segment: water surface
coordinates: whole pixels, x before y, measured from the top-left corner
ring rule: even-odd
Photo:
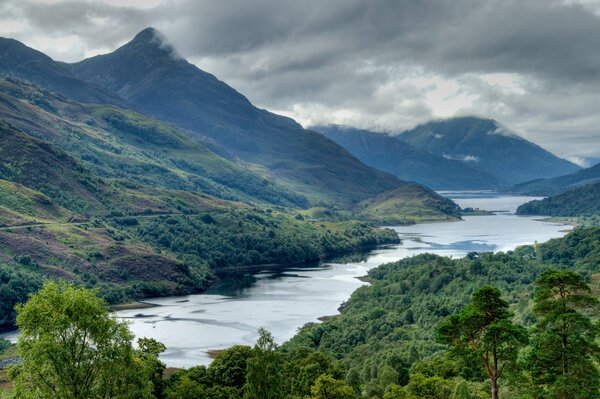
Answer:
[[[489,192],[444,192],[461,206],[497,211],[494,215],[465,217],[463,221],[452,223],[436,223],[394,227],[402,240],[401,244],[371,251],[361,260],[330,262],[309,266],[259,270],[235,277],[223,276],[223,282],[204,294],[155,299],[147,301],[161,306],[148,309],[120,311],[117,316],[131,321],[131,328],[137,336],[152,337],[164,343],[168,349],[162,358],[168,366],[183,367],[210,363],[208,351],[222,349],[237,344],[251,345],[256,341],[258,328],[263,327],[272,332],[279,343],[292,337],[301,326],[308,322],[317,322],[320,316],[337,314],[340,304],[348,298],[354,290],[364,284],[355,277],[364,276],[368,270],[381,264],[425,252],[430,252],[446,256],[461,257],[472,251],[504,251],[513,249],[519,245],[545,241],[565,234],[572,227],[543,221],[538,218],[517,216],[513,213],[519,205],[535,198],[509,195],[500,196]]]

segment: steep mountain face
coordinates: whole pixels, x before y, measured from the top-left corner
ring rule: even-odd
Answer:
[[[564,192],[555,196],[548,197],[541,200],[535,200],[522,205],[517,210],[517,214],[528,215],[561,216],[569,217],[574,216],[588,216],[600,214],[600,182],[587,184]]]
[[[105,178],[126,180],[152,188],[200,192],[224,199],[256,203],[261,202],[280,205],[302,207],[307,205],[306,199],[267,181],[263,178],[217,155],[202,145],[193,141],[173,127],[131,111],[108,105],[84,105],[19,81],[0,79],[0,118],[21,129],[32,137],[40,138],[61,148],[97,175]],[[12,160],[9,153],[7,159]]]
[[[464,161],[479,170],[513,184],[519,183],[534,179],[558,176],[574,172],[580,169],[577,165],[559,158],[535,144],[508,132],[494,120],[471,117],[463,117],[426,123],[399,135],[398,137],[419,149],[452,159]]]
[[[80,78],[114,92],[124,98],[138,110],[191,131],[191,137],[208,136],[232,154],[242,160],[253,164],[269,178],[282,183],[317,202],[321,200],[349,203],[356,202],[398,187],[400,183],[395,177],[366,166],[341,147],[316,132],[305,130],[293,120],[256,108],[243,96],[226,84],[177,56],[154,29],[148,28],[137,35],[132,41],[110,54],[97,56],[71,65],[69,70]]]
[[[478,170],[467,163],[462,161],[450,159],[418,149],[395,136],[347,127],[331,125],[312,128],[324,135],[342,146],[364,163],[368,165],[390,173],[403,180],[416,182],[435,189],[448,189],[452,190],[471,189],[496,189],[507,184],[497,177]]]
[[[563,176],[545,179],[540,179],[523,183],[512,187],[511,191],[521,193],[532,195],[555,195],[590,183],[600,182],[600,164]]]
[[[126,102],[114,93],[110,93],[97,86],[78,79],[63,67],[44,54],[28,47],[16,40],[5,38],[0,38],[0,77],[6,77],[15,78],[35,84],[79,101],[90,103],[109,103],[124,106]]]

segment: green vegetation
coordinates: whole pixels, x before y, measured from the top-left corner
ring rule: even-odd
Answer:
[[[64,284],[47,283],[38,293],[31,296],[26,305],[17,307],[17,320],[21,333],[18,343],[18,349],[22,362],[10,370],[10,376],[14,383],[16,397],[81,399],[104,398],[151,398],[153,387],[151,377],[156,360],[156,353],[145,353],[148,345],[141,344],[139,350],[134,349],[132,344],[133,336],[125,322],[119,322],[109,314],[106,303],[89,291]]]
[[[582,186],[565,192],[560,194],[539,200],[535,200],[522,205],[518,208],[517,213],[523,215],[537,215],[570,217],[574,216],[581,217],[591,217],[596,215],[600,215],[600,182]]]
[[[374,198],[359,203],[355,208],[358,216],[368,220],[376,221],[377,223],[390,225],[397,224],[412,224],[416,222],[431,221],[458,220],[461,214],[460,207],[451,201],[422,186],[414,184],[407,184],[403,187],[392,191],[386,192]]]
[[[507,302],[502,299],[500,290],[494,287],[487,286],[475,291],[472,303],[464,308],[457,314],[450,316],[438,326],[437,338],[439,342],[450,346],[450,355],[464,357],[465,361],[478,361],[483,366],[491,385],[491,399],[498,399],[498,380],[516,364],[519,349],[529,343],[526,329],[511,322],[512,315],[508,310],[509,306]]]
[[[600,262],[600,228],[586,230],[578,229],[561,239],[551,240],[546,244],[523,247],[509,253],[487,254],[472,254],[462,259],[455,260],[427,254],[380,266],[369,273],[372,285],[358,289],[344,306],[342,314],[320,324],[308,324],[289,342],[283,346],[283,351],[294,351],[302,348],[323,351],[339,361],[366,397],[382,397],[387,390],[386,398],[423,397],[428,389],[431,397],[448,398],[463,379],[472,397],[490,397],[485,392],[491,390],[481,360],[452,355],[444,344],[435,342],[436,327],[449,315],[458,314],[469,304],[473,293],[478,289],[492,284],[504,293],[502,300],[507,302],[514,316],[508,320],[532,330],[532,347],[537,341],[534,325],[539,328],[542,315],[534,311],[534,283],[547,269],[569,269],[581,274],[596,295],[600,290],[597,275]],[[523,376],[516,370],[507,370],[504,376],[509,382],[500,387],[499,396],[513,397],[532,384],[530,375]],[[403,388],[394,389],[389,381]],[[591,336],[587,336],[589,345],[593,346]]]
[[[321,324],[308,324],[290,341],[279,347],[267,331],[261,330],[255,347],[235,346],[219,353],[210,366],[198,366],[166,375],[164,365],[156,358],[165,348],[156,341],[141,339],[138,351],[131,348],[131,336],[125,327],[106,316],[106,304],[85,290],[62,284],[49,283],[24,306],[18,308],[18,321],[23,333],[18,346],[24,362],[10,372],[18,393],[32,393],[44,389],[28,364],[46,365],[42,375],[58,389],[68,390],[80,384],[64,384],[66,377],[57,372],[59,362],[66,361],[74,379],[79,376],[78,363],[69,360],[72,353],[82,352],[85,366],[92,370],[112,370],[113,365],[133,361],[139,366],[116,376],[111,397],[139,397],[174,399],[215,398],[219,399],[264,398],[314,399],[327,398],[354,399],[487,398],[491,397],[538,399],[600,397],[600,378],[596,322],[600,229],[578,229],[565,237],[540,245],[522,247],[509,253],[475,254],[457,260],[431,255],[422,255],[382,266],[369,272],[372,284],[356,291],[340,315]],[[90,387],[101,391],[107,382],[100,371],[93,384],[83,385],[89,394],[75,397],[98,398]],[[92,357],[103,348],[111,348],[117,356],[106,359]],[[133,384],[123,396],[119,393],[129,383]],[[106,345],[96,345],[107,336],[111,336]]]
[[[391,230],[376,229],[360,222],[313,222],[305,221],[281,212],[240,207],[218,208],[191,214],[155,215],[151,214],[115,216],[106,219],[96,218],[90,222],[71,225],[52,224],[36,227],[0,230],[0,271],[0,325],[11,326],[14,322],[14,304],[25,300],[28,293],[38,289],[44,279],[60,278],[98,289],[101,296],[112,304],[153,296],[185,294],[203,291],[216,279],[215,275],[220,271],[269,264],[274,265],[312,262],[328,256],[398,242],[398,236]]]
[[[534,385],[542,390],[538,395],[542,397],[555,398],[563,398],[574,397],[573,393],[577,392],[576,397],[589,398],[599,398],[600,372],[596,364],[600,359],[600,348],[597,343],[598,329],[584,312],[597,307],[598,301],[591,293],[590,288],[576,272],[566,271],[546,271],[537,282],[538,288],[535,299],[535,312],[540,318],[534,329],[531,349],[527,355],[526,363]]]

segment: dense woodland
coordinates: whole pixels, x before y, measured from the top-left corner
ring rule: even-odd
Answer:
[[[247,208],[216,211],[193,215],[150,215],[146,217],[120,216],[107,219],[98,218],[76,228],[75,232],[60,230],[60,240],[69,244],[68,248],[82,259],[68,257],[72,264],[59,264],[60,260],[46,250],[40,254],[27,249],[20,251],[13,249],[11,263],[0,263],[0,326],[9,327],[14,325],[14,305],[25,300],[28,294],[38,289],[45,280],[60,277],[96,290],[100,296],[112,304],[148,297],[199,292],[213,282],[220,271],[257,265],[305,263],[315,261],[327,256],[398,242],[398,235],[391,230],[376,229],[362,222],[315,222],[304,220],[303,216],[264,210]],[[45,229],[37,229],[42,237],[51,237]],[[104,237],[98,243],[89,238],[96,236]],[[31,231],[23,230],[24,234],[36,237]]]
[[[600,398],[600,377],[598,369],[597,324],[597,268],[600,263],[600,228],[577,229],[563,238],[539,245],[524,246],[507,253],[473,253],[462,259],[452,259],[426,254],[380,266],[369,273],[371,284],[356,291],[338,316],[320,324],[308,324],[290,341],[278,348],[267,331],[262,331],[254,348],[237,346],[220,353],[209,367],[199,366],[167,374],[156,356],[165,348],[153,340],[142,341],[139,349],[127,349],[133,337],[120,327],[108,325],[102,334],[122,334],[106,346],[118,345],[123,357],[113,361],[138,362],[141,366],[131,376],[120,375],[117,383],[108,383],[101,369],[106,366],[109,371],[115,364],[99,365],[97,390],[108,385],[116,389],[108,397],[94,393],[82,397],[215,398],[487,398],[491,396],[506,398]],[[17,392],[27,398],[31,392],[47,390],[29,367],[43,365],[55,389],[69,390],[71,386],[58,371],[58,364],[69,359],[69,353],[58,359],[48,355],[54,345],[63,346],[56,338],[40,341],[45,333],[50,337],[63,336],[61,331],[77,316],[79,328],[98,328],[81,314],[75,316],[67,311],[77,297],[77,303],[90,303],[88,310],[110,320],[105,306],[90,291],[65,285],[49,284],[25,306],[17,307],[17,321],[23,333],[18,350],[25,362],[10,372]],[[32,315],[44,308],[62,322],[48,323]],[[68,344],[78,345],[82,335],[64,331]],[[122,385],[125,393],[117,392]]]

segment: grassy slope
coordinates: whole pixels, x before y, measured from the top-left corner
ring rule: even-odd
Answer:
[[[520,206],[517,210],[517,214],[526,215],[563,216],[569,217],[580,216],[588,216],[600,214],[600,182],[586,185],[567,191],[563,193],[540,200],[534,200]]]
[[[9,80],[0,80],[0,117],[33,136],[42,138],[62,148],[100,176],[116,179],[123,179],[154,187],[183,190],[198,191],[232,200],[267,202],[284,205],[303,206],[306,200],[299,196],[270,183],[257,175],[215,154],[200,144],[193,142],[179,131],[169,126],[139,114],[110,106],[82,105],[29,85]]]
[[[456,220],[460,218],[460,208],[450,200],[440,196],[428,189],[415,184],[407,184],[400,189],[384,193],[374,198],[359,203],[356,207],[359,216],[369,220],[374,220],[384,224],[406,224],[427,221]]]

